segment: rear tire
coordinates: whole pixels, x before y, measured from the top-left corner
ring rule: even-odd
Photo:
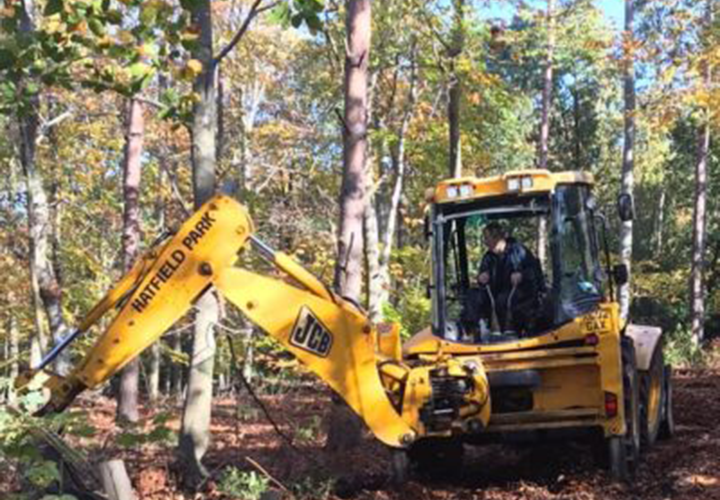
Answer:
[[[410,460],[407,450],[401,449],[391,449],[391,476],[390,480],[393,487],[401,487],[409,480],[410,474]]]
[[[631,338],[623,337],[622,342],[623,397],[626,431],[623,436],[612,436],[606,440],[610,472],[611,477],[617,481],[630,482],[634,479],[640,455],[640,436],[641,432],[640,415],[640,394],[639,379],[637,370],[634,345]]]
[[[664,407],[667,396],[666,389],[664,368],[662,346],[658,345],[653,353],[649,368],[647,372],[643,372],[640,376],[641,418],[641,443],[644,448],[650,448],[656,441],[658,436],[665,412]]]
[[[672,368],[670,365],[666,365],[663,371],[664,375],[663,380],[664,395],[663,406],[663,412],[662,421],[659,429],[658,438],[662,440],[670,439],[675,433],[675,425],[673,411],[673,407],[672,372]]]
[[[440,479],[457,476],[462,472],[464,453],[464,448],[461,441],[448,438],[431,438],[418,441],[407,451],[411,469],[414,469],[420,477],[435,479]]]

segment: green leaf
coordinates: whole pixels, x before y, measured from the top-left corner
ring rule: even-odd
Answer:
[[[183,9],[189,11],[193,11],[197,8],[199,4],[199,0],[180,0],[180,4]]]
[[[158,414],[153,418],[152,422],[157,425],[161,425],[166,423],[172,419],[172,414],[169,412],[162,412]]]
[[[2,48],[4,49],[0,49],[0,70],[4,70],[12,67],[16,61],[16,56],[14,52],[6,48]]]
[[[64,5],[62,0],[48,0],[48,1],[44,10],[44,16],[51,16],[55,14],[60,13],[63,9]]]
[[[112,24],[119,25],[122,23],[123,17],[122,13],[118,10],[109,10],[106,14],[106,18],[107,22]]]
[[[289,5],[286,3],[281,3],[270,11],[268,15],[268,21],[274,24],[278,24],[285,27],[289,24],[290,20],[291,13]]]
[[[147,436],[147,441],[153,443],[167,442],[171,440],[173,436],[172,430],[166,427],[157,427],[150,432]]]
[[[94,17],[89,19],[88,24],[90,29],[96,36],[100,37],[104,36],[105,32],[105,27],[103,23],[97,18]]]
[[[152,3],[148,3],[143,7],[139,17],[141,22],[146,25],[151,25],[155,23],[157,17],[158,11],[157,6]]]
[[[134,78],[142,78],[146,76],[152,69],[149,65],[141,61],[140,61],[131,65],[128,69],[130,75]]]
[[[133,447],[144,443],[144,436],[136,434],[128,433],[124,433],[119,435],[116,439],[117,444],[122,447]]]
[[[306,23],[309,29],[314,32],[322,30],[323,26],[323,21],[316,15],[310,15],[305,18]]]
[[[44,461],[42,464],[30,467],[26,470],[24,475],[31,483],[39,488],[46,488],[56,481],[60,481],[60,475],[56,463],[49,461]]]
[[[40,89],[38,84],[34,82],[28,82],[25,87],[24,91],[26,95],[33,96],[31,95],[36,95],[39,93]]]

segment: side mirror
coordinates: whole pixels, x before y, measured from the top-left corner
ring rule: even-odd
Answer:
[[[629,272],[627,266],[624,264],[618,264],[613,267],[613,278],[615,283],[620,286],[627,284],[629,280]]]
[[[624,222],[631,221],[634,219],[635,212],[634,205],[634,201],[632,195],[628,193],[623,193],[618,196],[617,204],[617,208],[620,219]]]

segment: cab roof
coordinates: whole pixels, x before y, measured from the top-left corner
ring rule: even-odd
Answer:
[[[427,201],[431,203],[439,203],[454,202],[508,194],[526,194],[552,192],[558,184],[579,184],[594,185],[594,178],[591,173],[580,171],[551,172],[547,170],[531,169],[512,171],[496,176],[480,178],[474,177],[467,177],[448,179],[440,182],[435,188],[431,188],[427,193]]]

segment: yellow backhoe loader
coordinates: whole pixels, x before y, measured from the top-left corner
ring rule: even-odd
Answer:
[[[425,232],[433,257],[428,292],[432,300],[432,324],[402,345],[399,324],[373,324],[357,304],[339,296],[287,255],[271,249],[253,234],[253,225],[243,205],[220,194],[204,205],[173,234],[148,252],[91,311],[74,332],[55,347],[38,366],[21,376],[16,383],[21,388],[36,376],[43,376],[52,397],[39,414],[63,411],[81,391],[99,386],[154,342],[204,294],[217,291],[327,383],[362,418],[377,439],[393,449],[393,476],[402,481],[410,472],[435,473],[461,467],[464,445],[507,439],[534,439],[586,435],[602,450],[614,479],[632,478],[641,449],[673,431],[669,367],[664,365],[660,329],[622,323],[612,288],[628,279],[624,266],[611,268],[605,238],[605,223],[592,195],[593,176],[579,172],[553,173],[531,169],[488,178],[463,178],[444,181],[429,192]],[[493,292],[475,280],[483,251],[483,228],[500,223],[518,239],[535,240],[548,257],[537,259],[543,280],[530,302],[515,312],[497,296],[492,300],[490,315],[483,317],[478,297]],[[62,377],[45,370],[61,351],[113,309],[115,318],[69,375]],[[237,266],[238,252],[250,246],[285,274],[281,278],[264,276]],[[632,217],[632,199],[622,196],[618,205],[623,219]],[[602,248],[608,261],[601,265]]]

